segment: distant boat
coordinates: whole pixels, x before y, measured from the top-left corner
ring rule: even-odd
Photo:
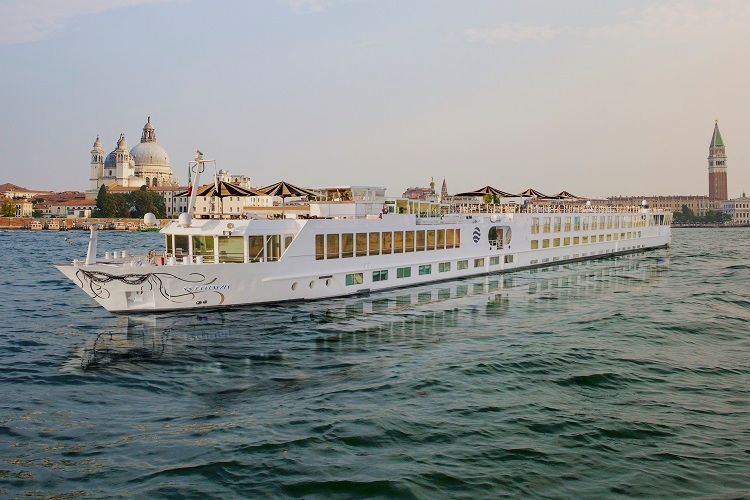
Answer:
[[[115,221],[113,224],[113,229],[116,230],[126,230],[127,228],[126,223],[121,221]]]
[[[28,228],[32,230],[42,230],[43,226],[41,222],[37,220],[35,220],[30,222]]]
[[[134,231],[138,230],[138,226],[137,226],[132,222],[127,222],[126,227],[127,230],[130,231]]]
[[[141,223],[138,227],[138,231],[143,232],[157,232],[161,229],[158,223],[154,224],[149,224]]]
[[[50,230],[59,230],[60,226],[58,222],[54,220],[51,220],[46,223],[45,228],[45,229]]]

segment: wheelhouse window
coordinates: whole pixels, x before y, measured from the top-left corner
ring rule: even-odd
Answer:
[[[249,246],[249,262],[262,262],[264,258],[264,243],[263,236],[257,235],[249,236],[248,240]],[[316,235],[316,243],[317,241],[317,237],[320,236],[322,242],[323,235]],[[321,255],[325,255],[323,254],[322,246],[321,245]]]
[[[219,250],[219,263],[244,263],[244,238],[241,236],[221,236],[218,238]]]
[[[214,236],[192,236],[193,248],[193,255],[203,257],[203,261],[207,263],[214,263]]]

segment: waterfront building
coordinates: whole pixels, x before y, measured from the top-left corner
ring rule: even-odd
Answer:
[[[722,212],[732,217],[731,224],[742,225],[750,224],[750,198],[746,197],[744,192],[741,197],[724,201],[721,208]]]
[[[101,186],[107,186],[108,191],[113,186],[137,189],[144,185],[148,187],[167,186],[177,186],[177,180],[173,175],[168,156],[163,147],[157,143],[155,130],[148,117],[147,123],[144,125],[140,143],[129,150],[124,134],[120,135],[115,149],[105,157],[104,150],[98,135],[90,153],[91,157],[90,168],[90,184],[86,195],[90,199],[95,199]]]
[[[50,191],[32,190],[10,183],[0,184],[0,196],[3,196],[14,199],[24,198],[29,199],[51,194],[53,193]]]
[[[401,197],[412,200],[420,200],[425,201],[438,202],[440,197],[436,193],[434,180],[431,180],[429,187],[408,187]],[[443,186],[447,195],[447,187],[444,179]]]

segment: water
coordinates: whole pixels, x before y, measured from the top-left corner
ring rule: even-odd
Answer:
[[[396,291],[361,298],[188,314],[117,316],[106,312],[60,275],[50,263],[85,256],[86,232],[0,232],[2,260],[0,318],[0,497],[140,498],[326,497],[480,498],[515,497],[677,497],[750,498],[750,342],[746,325],[750,315],[750,230],[675,229],[672,248],[625,257]],[[100,249],[146,250],[160,247],[161,235],[101,232]]]

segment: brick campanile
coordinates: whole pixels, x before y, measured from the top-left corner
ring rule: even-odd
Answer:
[[[724,144],[718,126],[718,119],[715,124],[709,148],[708,164],[709,176],[709,189],[708,198],[714,200],[724,200],[728,199],[727,190],[727,164]]]

